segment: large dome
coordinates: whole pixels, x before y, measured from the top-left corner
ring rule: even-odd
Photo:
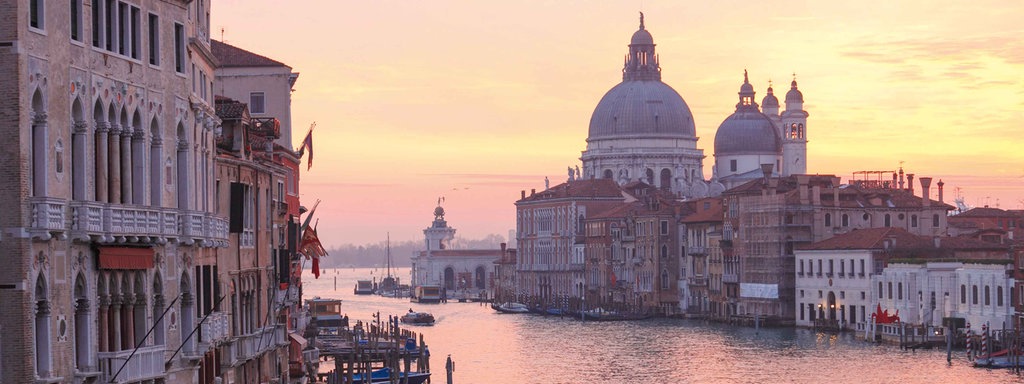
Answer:
[[[663,137],[668,136],[692,138],[696,136],[693,116],[687,104],[675,90],[661,81],[652,80],[650,81],[623,81],[607,92],[595,108],[590,122],[588,141],[607,137],[626,136],[634,137],[643,136],[652,136]]]
[[[741,110],[734,113],[724,120],[718,129],[715,137],[714,148],[715,156],[742,154],[781,154],[781,141],[772,123],[767,116],[756,110]]]

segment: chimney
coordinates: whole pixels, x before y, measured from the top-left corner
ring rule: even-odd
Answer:
[[[940,203],[944,203],[943,192],[944,182],[940,179],[937,184],[937,188],[938,200]]]
[[[911,195],[915,194],[914,193],[914,183],[913,185],[914,178],[914,174],[908,172],[907,177],[907,188]]]
[[[535,188],[531,188],[531,195],[529,196],[534,196],[536,192]]]
[[[930,186],[932,179],[931,177],[921,177],[919,179],[921,184],[922,194],[922,207],[930,207]]]
[[[895,173],[893,173],[892,178],[892,183],[890,186],[890,188],[894,188],[898,185],[897,174]]]
[[[525,199],[526,195],[525,194],[525,190],[521,190],[521,199]]]
[[[805,205],[809,204],[809,195],[808,186],[810,175],[796,175],[797,183],[798,183],[799,197],[800,204]]]
[[[899,176],[898,189],[902,190],[903,188],[904,190],[904,172],[902,168],[902,166],[899,170]]]
[[[767,184],[768,181],[772,174],[773,168],[773,164],[767,163],[769,164],[761,164],[760,167],[762,171],[765,184]]]
[[[500,248],[503,255],[506,251],[507,243],[503,242],[501,243],[500,244]]]

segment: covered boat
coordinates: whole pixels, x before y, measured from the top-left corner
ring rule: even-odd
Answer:
[[[353,378],[353,384],[389,383],[392,375],[391,369],[387,367],[372,371],[368,381],[365,380],[362,374],[356,374]],[[424,384],[430,377],[430,372],[400,372],[395,376],[398,377],[398,382],[413,384]],[[405,381],[407,377],[409,381]]]
[[[417,325],[434,325],[435,319],[432,314],[425,312],[415,312],[410,309],[410,311],[401,317],[401,322],[406,324]]]
[[[520,303],[507,303],[498,305],[492,307],[500,313],[529,313],[530,311],[529,307],[524,304]]]

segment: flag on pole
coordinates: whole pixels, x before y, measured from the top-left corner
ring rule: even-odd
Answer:
[[[328,254],[318,238],[315,228],[307,227],[303,233],[299,248],[299,252],[308,259],[312,259],[312,271],[316,279],[318,279],[320,274],[319,261],[320,257],[327,256]]]
[[[303,141],[302,146],[303,149],[308,149],[307,166],[307,172],[311,168],[313,159],[313,146],[312,131],[315,126],[314,122]]]

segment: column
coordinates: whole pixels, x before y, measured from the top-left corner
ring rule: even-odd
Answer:
[[[95,140],[95,154],[96,158],[95,163],[95,200],[99,202],[109,202],[108,193],[108,152],[108,123],[101,121],[96,121]]]
[[[164,173],[163,169],[162,140],[158,137],[154,137],[151,145],[150,158],[150,205],[156,207],[162,206],[162,198],[164,179],[163,181]]]
[[[120,162],[121,190],[122,202],[125,204],[132,204],[133,193],[132,192],[132,150],[131,145],[133,132],[131,127],[122,127],[120,150]]]
[[[72,196],[73,200],[85,200],[86,196],[86,170],[87,156],[86,152],[87,144],[87,124],[83,121],[75,121],[73,125],[72,150],[73,154],[71,159],[72,165]]]
[[[104,352],[108,351],[108,340],[109,336],[108,321],[108,313],[110,301],[108,297],[104,295],[99,297],[99,306],[98,310],[99,316],[99,325],[98,329],[99,335],[99,351]]]
[[[120,314],[121,304],[121,298],[113,294],[111,304],[109,308],[109,318],[110,326],[108,330],[110,337],[109,343],[110,351],[121,351],[121,318]]]
[[[47,113],[40,111],[33,113],[32,126],[32,185],[32,195],[37,196],[47,196],[46,180],[48,172],[48,164],[47,157],[49,144],[47,142]]]
[[[126,295],[122,306],[121,307],[121,346],[122,350],[130,350],[134,348],[134,330],[133,311],[135,300],[131,295]]]
[[[120,139],[120,126],[115,123],[110,123],[110,128],[108,140],[108,148],[109,152],[107,173],[108,177],[108,189],[109,203],[118,204],[122,203],[121,194],[121,190]]]
[[[133,133],[131,146],[132,150],[131,154],[132,196],[132,202],[137,205],[141,205],[145,204],[145,170],[146,166],[145,157],[145,136],[143,130],[137,130]]]

